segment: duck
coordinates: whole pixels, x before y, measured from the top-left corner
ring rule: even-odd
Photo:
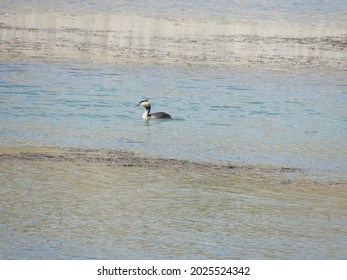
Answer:
[[[143,113],[142,118],[145,119],[169,119],[173,118],[167,113],[163,112],[150,113],[151,109],[151,103],[147,100],[149,99],[146,99],[141,101],[135,106],[142,106],[147,110]]]

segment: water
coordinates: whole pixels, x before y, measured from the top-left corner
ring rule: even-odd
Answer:
[[[347,109],[346,84],[346,7],[344,1],[241,1],[174,1],[164,5],[162,1],[103,1],[96,5],[91,1],[3,1],[0,19],[0,259],[321,259],[346,259],[346,233]],[[145,97],[152,101],[152,111],[164,111],[173,116],[172,120],[142,120],[143,108],[134,106]],[[107,159],[106,153],[120,150],[134,152],[136,161],[125,164]],[[73,149],[81,150],[82,158],[78,160],[65,157]],[[170,160],[152,165],[156,158],[189,160],[170,164]]]
[[[347,29],[347,19],[344,1],[335,1],[329,5],[312,1],[298,4],[295,0],[288,5],[287,1],[268,1],[256,4],[250,2],[237,4],[232,1],[209,1],[201,5],[201,1],[195,2],[178,1],[167,7],[159,1],[147,1],[140,4],[136,1],[114,1],[96,5],[92,2],[81,3],[72,1],[38,1],[32,2],[12,1],[3,6],[3,11],[0,15],[0,33],[3,56],[12,59],[23,57],[41,58],[45,57],[79,59],[114,63],[125,62],[175,63],[239,65],[249,67],[268,65],[279,67],[314,67],[344,70],[347,63],[346,49]]]
[[[343,173],[346,169],[346,85],[344,72],[319,72],[208,66],[146,65],[65,64],[22,62],[1,62],[1,88],[2,146],[80,146],[98,148],[133,150],[159,156],[215,162],[219,161],[244,162],[324,170],[331,173]],[[153,105],[152,111],[166,111],[173,116],[173,121],[143,121],[141,117],[144,110],[134,105],[144,98],[150,98]]]
[[[236,18],[244,20],[252,20],[256,19],[275,20],[303,21],[314,20],[320,21],[325,20],[338,20],[342,21],[346,18],[347,12],[345,1],[341,0],[313,1],[315,0],[299,1],[286,1],[282,0],[260,1],[253,1],[247,0],[243,1],[227,0],[202,1],[194,0],[188,1],[176,0],[169,3],[164,3],[159,0],[133,1],[126,0],[114,1],[101,0],[96,3],[95,1],[68,1],[64,0],[54,1],[31,1],[16,0],[12,1],[2,1],[4,11],[19,11],[32,12],[33,10],[42,12],[53,11],[59,11],[73,13],[82,13],[86,12],[101,13],[131,13],[140,14],[151,17],[156,16],[172,18],[194,18],[203,19],[207,17],[210,19],[224,19]]]

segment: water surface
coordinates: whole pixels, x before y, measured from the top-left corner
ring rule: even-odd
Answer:
[[[1,249],[0,258],[5,259],[344,259],[346,255],[346,188],[338,181],[314,181],[298,175],[294,177],[273,173],[261,174],[245,169],[232,170],[206,166],[176,164],[164,167],[138,166],[123,166],[118,164],[94,162],[95,157],[90,154],[77,163],[64,160],[55,152],[45,159],[17,160],[4,159],[0,161],[2,187],[0,191],[1,219],[0,228],[1,234],[0,241]]]
[[[56,63],[3,61],[1,65],[1,128],[2,146],[36,146],[47,145],[135,150],[154,155],[194,160],[243,162],[267,164],[320,170],[327,175],[342,174],[346,171],[346,86],[345,73],[338,71],[324,71],[256,69],[216,66],[188,66],[145,64],[131,65],[85,64],[81,62],[60,64]],[[152,111],[166,111],[174,117],[172,121],[142,121],[143,108],[133,106],[144,98],[149,98],[153,105]]]
[[[291,1],[262,1],[261,3],[229,1],[175,1],[170,4],[152,0],[148,1],[103,1],[97,5],[92,1],[46,1],[29,2],[25,1],[12,1],[4,4],[0,17],[0,42],[3,56],[12,59],[23,57],[42,58],[64,58],[117,63],[122,62],[137,62],[192,64],[212,64],[239,65],[249,67],[268,65],[276,67],[313,67],[345,70],[347,62],[346,50],[347,26],[347,13],[344,1],[335,0],[327,2],[307,1],[303,2]]]

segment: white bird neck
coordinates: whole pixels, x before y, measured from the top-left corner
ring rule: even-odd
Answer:
[[[145,107],[146,109],[145,113],[144,111],[142,118],[143,116],[143,119],[145,119],[149,118],[149,114],[151,109],[150,105],[149,107]]]

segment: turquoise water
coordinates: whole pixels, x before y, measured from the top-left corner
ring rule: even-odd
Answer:
[[[254,163],[305,168],[329,175],[343,174],[346,169],[347,127],[346,100],[346,73],[341,71],[292,70],[210,66],[195,66],[145,64],[103,64],[66,61],[62,63],[51,63],[28,61],[2,61],[0,65],[1,73],[0,84],[1,142],[1,146],[39,146],[43,145],[103,148],[137,151],[152,155],[212,162],[225,162]],[[144,98],[149,98],[152,103],[152,111],[164,111],[174,116],[172,121],[142,121],[143,108],[133,107]]]

